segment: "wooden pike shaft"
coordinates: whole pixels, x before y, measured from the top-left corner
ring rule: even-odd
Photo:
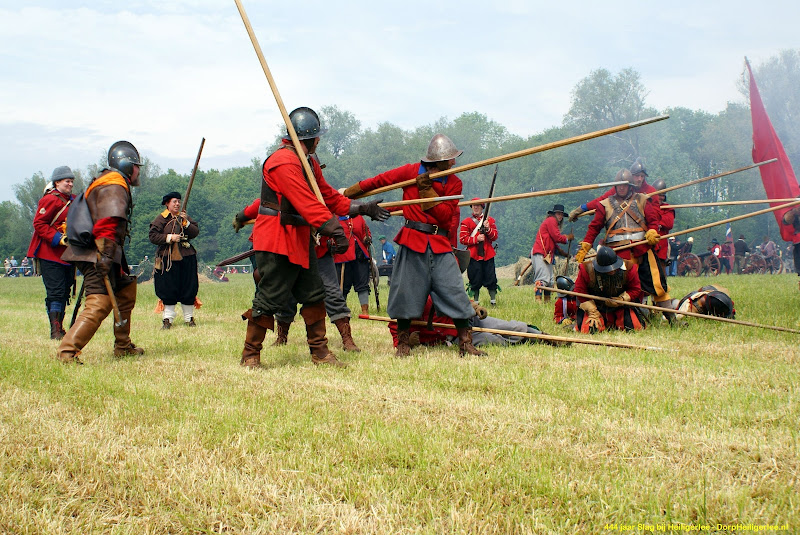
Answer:
[[[412,199],[397,201],[392,201],[379,203],[378,206],[385,208],[390,208],[424,203],[429,202],[437,202],[460,199],[464,199],[464,195],[449,195],[451,196],[446,196],[431,198]]]
[[[592,184],[588,185],[575,186],[517,194],[481,199],[459,202],[458,207],[499,202],[559,194],[577,191],[613,186],[620,184],[626,184],[626,181],[615,181],[615,182]],[[402,215],[401,211],[391,212],[391,215]],[[437,199],[423,199],[424,202],[434,201]]]
[[[188,186],[180,208],[179,212],[182,212],[186,210],[186,208],[196,174],[199,166],[199,163],[205,142],[205,138],[203,136],[200,146],[192,172]]]
[[[476,162],[455,167],[445,171],[434,172],[429,175],[432,179],[462,172],[485,166],[499,163],[513,159],[557,148],[611,134],[668,119],[670,115],[661,115],[654,117],[580,135],[503,155]],[[416,178],[375,189],[361,194],[354,198],[358,198],[377,194],[412,185],[416,183]]]
[[[759,324],[726,318],[685,311],[679,311],[667,308],[603,297],[555,288],[540,286],[541,289],[593,300],[599,300],[614,304],[663,312],[673,313],[710,320],[724,322],[739,325],[754,327],[791,333],[800,334],[800,330],[791,329],[782,327]]]
[[[664,348],[645,346],[616,342],[566,337],[531,333],[524,333],[513,331],[475,327],[471,329],[476,332],[484,332],[503,335],[563,342],[568,342],[580,344],[595,345],[647,350],[665,350]],[[395,322],[396,320],[388,317],[369,315],[358,315],[359,319],[365,319],[374,321],[391,322]],[[435,322],[431,324],[435,327],[454,329],[454,325],[443,323]],[[428,322],[417,320],[412,320],[411,325],[428,326]]]
[[[652,192],[646,195],[648,198],[656,194],[665,194],[668,192],[700,183],[748,170],[768,164],[776,162],[777,158],[772,159],[754,164],[730,171],[725,172],[718,174],[705,177],[674,186],[663,189],[656,192]],[[579,215],[578,217],[593,215],[597,210],[589,210]]]
[[[776,207],[772,207],[756,211],[751,213],[725,219],[715,222],[688,229],[667,234],[660,237],[660,239],[664,239],[693,232],[700,230],[760,215],[782,209],[800,205],[800,199],[796,199],[791,202],[783,204]],[[647,239],[612,248],[616,251],[628,249],[647,243]],[[587,255],[584,260],[592,258],[597,255]]]
[[[281,97],[276,84],[269,69],[260,46],[248,18],[244,8],[240,0],[234,0],[263,70],[285,123],[290,137],[302,165],[305,171],[312,189],[319,201],[324,204],[324,200],[318,186],[312,169],[309,163],[305,157],[305,153],[301,145]]]
[[[723,201],[704,203],[699,203],[677,204],[673,205],[669,204],[665,204],[659,205],[663,208],[675,209],[678,208],[705,207],[740,205],[771,203],[784,203],[798,200],[795,198],[788,198],[784,199],[775,199],[755,200]]]

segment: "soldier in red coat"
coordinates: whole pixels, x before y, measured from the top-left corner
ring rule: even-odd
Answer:
[[[60,259],[66,248],[66,219],[70,205],[75,196],[71,194],[75,176],[68,166],[60,166],[54,170],[49,184],[38,204],[33,223],[34,232],[26,255],[35,258],[46,290],[45,304],[50,326],[50,338],[61,340],[66,333],[63,328],[63,321],[70,288],[74,281],[74,266]]]
[[[390,213],[378,206],[379,200],[368,203],[353,202],[341,195],[325,181],[319,162],[313,157],[320,138],[327,130],[322,128],[317,114],[308,107],[300,107],[291,112],[290,118],[304,153],[299,156],[286,134],[280,147],[267,158],[262,166],[263,178],[259,209],[253,232],[253,245],[260,278],[252,307],[241,316],[248,321],[241,365],[251,367],[260,367],[260,354],[267,329],[274,329],[275,315],[287,310],[292,299],[301,304],[300,314],[306,325],[307,340],[313,363],[345,367],[328,348],[325,323],[325,293],[312,228],[316,234],[333,239],[334,252],[346,252],[349,243],[336,214],[365,215],[381,221],[387,219]],[[320,202],[313,191],[300,161],[301,157],[308,160],[324,202]]]
[[[568,327],[574,325],[577,312],[577,298],[573,296],[562,293],[558,293],[558,297],[555,302],[554,311],[554,319],[555,323]],[[556,287],[560,290],[572,291],[574,288],[574,282],[568,277],[559,275],[556,279]]]
[[[535,290],[535,300],[550,301],[550,292],[539,289],[540,286],[553,287],[553,264],[556,254],[567,255],[556,244],[565,243],[574,239],[574,234],[563,235],[560,229],[564,216],[564,206],[560,204],[555,204],[552,210],[547,212],[547,216],[539,227],[531,252],[531,264],[534,272]]]
[[[484,218],[485,205],[479,204],[472,206],[472,215],[461,222],[459,237],[460,243],[466,245],[470,255],[470,260],[467,269],[471,298],[479,302],[479,293],[482,286],[488,289],[491,306],[496,306],[497,280],[495,266],[495,250],[492,244],[498,239],[498,232],[495,219],[491,217]],[[471,200],[478,200],[477,196]]]
[[[346,216],[340,216],[340,221],[344,229],[350,245],[346,252],[334,255],[334,261],[341,286],[340,291],[345,301],[351,288],[356,292],[358,296],[362,314],[368,314],[370,290],[369,286],[371,270],[371,264],[369,248],[372,241],[372,235],[363,217],[359,216],[352,217]]]
[[[399,246],[394,268],[386,312],[398,321],[398,340],[396,355],[401,358],[410,355],[409,337],[411,320],[421,316],[429,294],[437,311],[453,319],[456,327],[460,354],[483,355],[487,353],[474,348],[469,320],[475,313],[464,288],[460,271],[452,250],[456,245],[460,216],[456,200],[433,201],[403,206],[404,223],[394,240]],[[353,197],[377,188],[415,179],[414,183],[403,188],[403,200],[418,199],[429,199],[441,196],[460,195],[462,191],[462,181],[452,174],[434,179],[430,179],[430,174],[448,170],[455,165],[455,160],[462,153],[448,137],[437,133],[429,144],[426,155],[419,163],[411,163],[385,172],[350,186],[345,192],[346,196]]]

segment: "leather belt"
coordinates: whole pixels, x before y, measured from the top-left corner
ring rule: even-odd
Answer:
[[[272,207],[262,202],[262,203],[259,207],[258,213],[261,215],[274,216],[280,216],[280,223],[284,225],[288,224],[296,226],[309,226],[308,222],[303,219],[302,216],[294,214],[288,214]]]
[[[440,235],[448,238],[449,233],[448,231],[438,226],[406,219],[404,226],[424,233],[431,234]]]

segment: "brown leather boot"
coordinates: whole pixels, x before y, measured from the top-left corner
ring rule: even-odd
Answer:
[[[63,338],[66,334],[66,332],[64,328],[64,320],[65,312],[62,310],[59,314],[58,318],[59,322],[59,331],[60,337],[57,339],[63,339]]]
[[[487,353],[476,348],[475,347],[472,342],[472,332],[470,327],[462,327],[457,329],[459,352],[459,356],[462,357],[467,354],[477,356],[487,356]]]
[[[114,345],[114,357],[137,356],[144,354],[144,349],[136,346],[130,339],[131,323],[131,314],[136,302],[136,292],[137,286],[135,281],[117,290],[115,294],[120,312],[120,320],[123,324],[119,326],[114,325],[115,344]]]
[[[397,335],[398,343],[397,343],[395,356],[400,358],[404,358],[410,356],[411,352],[410,341],[410,330],[398,330]]]
[[[84,308],[77,318],[75,324],[71,327],[62,340],[57,351],[57,357],[61,362],[83,364],[78,356],[83,348],[91,339],[100,326],[101,322],[108,316],[112,309],[111,301],[108,295],[101,294],[86,295]]]
[[[420,339],[418,331],[414,331],[409,335],[408,344],[411,348],[421,345]]]
[[[170,329],[172,325],[171,321],[168,318],[164,318],[163,317],[161,330],[168,330]]]
[[[361,307],[361,314],[364,315],[369,315],[369,305],[367,304],[362,304]]]
[[[339,361],[333,353],[328,349],[326,334],[324,301],[310,305],[305,305],[301,308],[300,313],[306,324],[307,340],[312,358],[312,362],[316,365],[324,364],[339,367],[346,367],[347,364]]]
[[[352,337],[350,322],[350,317],[345,317],[334,321],[334,324],[337,328],[341,336],[344,350],[347,351],[359,352],[361,351],[355,343]]]
[[[274,329],[274,318],[271,316],[259,316],[253,319],[252,308],[246,311],[242,316],[242,320],[247,320],[247,326],[246,337],[240,365],[248,367],[260,367],[260,353],[263,345],[263,341],[266,335],[266,331]]]
[[[286,345],[288,341],[288,335],[291,325],[291,323],[278,320],[276,321],[277,328],[275,332],[277,336],[275,340],[272,345],[275,346],[279,346]]]
[[[61,324],[60,313],[56,311],[51,311],[48,313],[48,317],[50,324],[50,338],[54,340],[59,340],[63,339]]]

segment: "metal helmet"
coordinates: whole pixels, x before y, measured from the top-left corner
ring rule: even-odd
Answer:
[[[556,278],[556,287],[560,290],[572,291],[574,287],[574,282],[568,277],[561,275]]]
[[[596,256],[593,260],[593,266],[596,272],[603,273],[607,273],[619,269],[624,263],[622,258],[618,257],[614,250],[609,247],[601,245],[598,249]]]
[[[617,174],[614,181],[626,181],[633,186],[633,180],[631,172],[626,169],[621,169]]]
[[[662,178],[658,178],[651,184],[654,189],[658,191],[662,190],[666,188],[666,183],[664,179]]]
[[[633,175],[640,174],[644,174],[645,176],[649,176],[645,168],[643,159],[640,157],[638,157],[630,168],[630,173]]]
[[[450,138],[443,134],[436,134],[431,140],[428,146],[426,156],[422,158],[422,162],[431,163],[442,161],[447,161],[459,157],[464,151],[458,150]]]
[[[139,153],[133,144],[127,141],[118,141],[111,146],[108,153],[108,161],[109,167],[117,170],[127,178],[131,179],[135,165],[142,165]]]
[[[299,107],[292,111],[289,115],[290,120],[299,140],[313,139],[319,137],[327,132],[328,128],[322,128],[318,114],[313,109],[306,107]],[[287,129],[287,133],[283,138],[288,140],[290,137]]]
[[[728,318],[733,318],[735,314],[734,305],[730,297],[726,294],[720,291],[713,291],[707,295],[705,303],[709,315]]]

